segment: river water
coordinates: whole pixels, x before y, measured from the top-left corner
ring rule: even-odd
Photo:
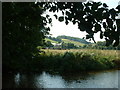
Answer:
[[[13,74],[8,74],[3,76],[3,88],[22,88],[20,87],[25,88],[118,88],[118,70],[112,70],[108,71],[94,72],[93,72],[77,74],[71,74],[63,75],[55,74],[57,75],[50,74],[46,72],[44,72],[37,74],[19,74],[21,73]]]

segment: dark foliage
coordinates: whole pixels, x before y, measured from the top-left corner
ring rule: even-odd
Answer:
[[[57,37],[57,38],[49,36],[46,38],[48,38],[55,41],[60,42],[61,42],[61,39]]]
[[[46,8],[45,9],[51,8],[48,10],[51,12],[59,11],[59,10],[63,12],[63,16],[61,16],[57,18],[57,15],[53,15],[61,22],[63,21],[67,24],[66,25],[70,22],[72,22],[74,24],[78,24],[78,29],[79,27],[80,31],[85,31],[89,34],[87,36],[86,34],[86,39],[91,39],[95,42],[94,38],[94,34],[98,32],[102,32],[100,34],[100,38],[106,37],[105,38],[106,42],[106,46],[112,45],[115,46],[119,45],[120,33],[120,19],[116,19],[116,18],[120,12],[120,8],[119,10],[120,5],[117,6],[116,9],[108,9],[107,6],[108,8],[107,4],[99,2],[89,2],[85,3],[79,2],[56,2],[52,3],[45,3]],[[104,32],[102,28],[102,26],[105,30]],[[115,26],[114,24],[115,22]]]
[[[44,12],[43,11],[42,8],[37,5],[36,5],[33,3],[2,3],[2,10],[3,8],[2,17],[2,28],[3,30],[2,35],[3,55],[3,68],[6,69],[12,69],[15,65],[18,69],[19,68],[22,66],[26,69],[29,69],[31,63],[30,62],[37,54],[38,53],[37,46],[40,46],[44,44],[43,38],[44,39],[46,34],[48,34],[48,28],[43,27],[45,26],[44,21],[45,23],[46,19],[40,15]]]

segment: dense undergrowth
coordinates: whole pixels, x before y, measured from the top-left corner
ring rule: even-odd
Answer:
[[[4,69],[12,71],[27,72],[34,72],[47,71],[52,72],[65,73],[69,73],[73,72],[75,73],[83,71],[93,71],[112,69],[117,68],[117,65],[113,62],[112,61],[116,59],[117,61],[117,58],[113,56],[113,57],[109,55],[107,55],[105,56],[99,53],[85,52],[73,52],[67,51],[62,53],[48,52],[44,53],[40,53],[40,55],[39,55],[31,60],[30,60],[27,62],[20,62],[16,60],[11,63],[11,66],[10,64],[6,64],[8,65],[3,67],[5,67]]]
[[[102,57],[97,55],[93,55],[85,53],[78,53],[66,52],[63,54],[59,54],[53,55],[51,52],[46,58],[46,54],[45,56],[39,56],[42,58],[43,64],[43,68],[47,70],[53,71],[64,72],[75,72],[86,71],[97,70],[110,69],[115,67],[115,64],[113,64],[109,57]]]

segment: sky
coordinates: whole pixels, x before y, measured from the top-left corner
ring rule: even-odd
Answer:
[[[52,37],[56,37],[60,35],[63,35],[77,37],[82,38],[86,36],[88,34],[86,32],[82,32],[79,30],[77,25],[72,25],[74,24],[70,23],[67,25],[63,22],[59,22],[59,21],[54,18],[56,17],[52,17],[52,27],[50,27],[51,31],[50,29],[50,33]],[[117,4],[118,6],[118,1],[120,5],[120,0],[91,0],[97,2],[99,1],[103,3],[106,3],[109,7],[110,8],[116,8]],[[94,35],[95,39],[95,41],[104,41],[104,39],[100,39],[99,35],[101,34],[99,33],[98,33]],[[50,16],[54,15],[56,13],[50,13],[48,12]],[[63,14],[60,12],[56,14],[61,15]],[[91,42],[93,42],[92,40]]]

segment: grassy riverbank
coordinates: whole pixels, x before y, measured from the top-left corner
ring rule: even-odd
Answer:
[[[29,61],[30,62],[24,62],[21,64],[17,62],[13,62],[16,64],[10,67],[15,70],[18,71],[26,71],[35,72],[43,71],[57,72],[64,73],[75,72],[73,73],[84,71],[94,71],[112,69],[117,68],[117,64],[114,63],[113,60],[119,60],[120,58],[119,53],[120,55],[120,51],[114,50],[103,50],[87,49],[79,49],[75,50],[45,50],[44,49],[45,53],[40,53],[40,55],[34,59]]]
[[[119,54],[119,51],[113,50],[93,50],[85,49],[81,50],[81,49],[79,50],[45,50],[46,53],[41,53],[40,59],[41,58],[42,58],[41,60],[43,63],[43,68],[46,70],[50,71],[67,72],[73,72],[90,71],[101,70],[112,69],[118,67],[111,61],[116,60],[118,60],[120,57],[118,54]]]

